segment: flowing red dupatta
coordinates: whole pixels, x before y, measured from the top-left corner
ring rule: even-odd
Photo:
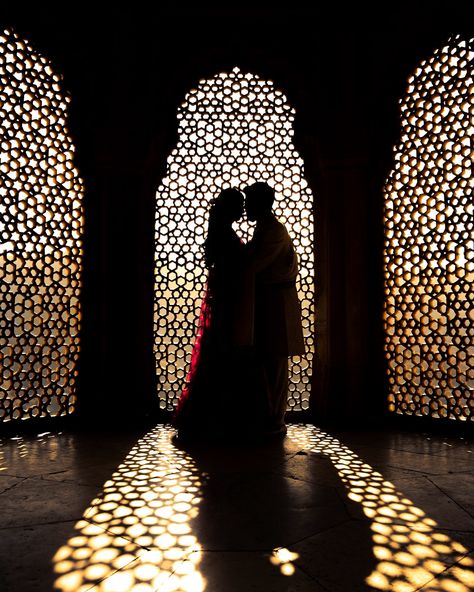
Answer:
[[[208,419],[219,407],[213,397],[220,396],[220,390],[215,387],[221,384],[220,372],[227,363],[231,364],[233,348],[230,344],[235,342],[235,333],[233,317],[235,291],[233,287],[237,250],[243,246],[243,241],[231,230],[230,238],[233,254],[229,258],[229,248],[222,248],[221,253],[226,253],[227,259],[218,261],[217,271],[215,265],[209,269],[206,287],[202,301],[190,363],[183,390],[175,407],[172,423],[178,429],[193,430],[199,426],[204,418]],[[221,273],[223,269],[232,271],[230,276]]]
[[[208,281],[202,302],[201,307],[197,331],[192,352],[190,366],[186,379],[184,388],[177,403],[173,417],[175,423],[189,397],[196,372],[201,360],[203,346],[203,342],[207,336],[211,321],[211,293]]]

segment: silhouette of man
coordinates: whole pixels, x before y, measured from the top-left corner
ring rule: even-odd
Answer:
[[[268,413],[266,429],[272,433],[286,433],[285,418],[288,393],[288,356],[304,354],[304,345],[301,318],[301,309],[296,288],[296,279],[298,272],[298,260],[292,241],[285,227],[275,216],[272,210],[274,199],[274,191],[266,182],[256,182],[245,189],[247,218],[251,221],[257,221],[253,237],[246,246],[249,275],[252,279],[253,300],[251,340],[263,374]]]

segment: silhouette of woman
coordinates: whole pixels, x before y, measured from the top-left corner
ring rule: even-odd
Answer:
[[[253,374],[255,369],[250,352],[236,344],[236,334],[241,312],[242,279],[244,271],[244,244],[233,229],[232,224],[242,216],[244,209],[244,198],[241,192],[231,187],[222,191],[212,204],[209,216],[208,232],[204,247],[205,260],[208,270],[207,287],[202,303],[197,333],[193,349],[190,368],[185,386],[175,410],[173,423],[181,440],[225,439],[250,435],[257,424],[259,416],[258,401],[248,399],[259,389]]]

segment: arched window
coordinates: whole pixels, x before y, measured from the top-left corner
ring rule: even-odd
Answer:
[[[266,180],[276,191],[275,213],[285,223],[297,249],[301,266],[298,287],[303,309],[303,320],[307,351],[305,357],[295,357],[290,364],[289,409],[303,410],[309,407],[311,364],[314,348],[313,322],[314,310],[313,198],[304,176],[303,162],[292,143],[294,111],[288,104],[286,97],[270,82],[236,68],[230,73],[222,73],[208,80],[201,80],[196,88],[189,92],[178,112],[178,144],[169,157],[166,177],[161,181],[157,194],[155,241],[155,350],[160,405],[162,409],[172,410],[182,389],[191,354],[206,274],[202,250],[207,224],[209,201],[225,187],[232,186],[242,189],[256,180]],[[241,221],[238,231],[243,238],[248,238],[251,231],[247,222]]]
[[[79,345],[81,242],[82,220],[82,183],[73,162],[74,147],[68,133],[66,122],[69,97],[61,91],[60,78],[53,70],[50,61],[8,29],[0,35],[0,127],[1,131],[0,174],[0,350],[2,379],[0,383],[0,420],[24,419],[35,417],[66,415],[74,410]]]
[[[466,420],[474,418],[474,275],[473,199],[474,79],[472,42],[456,36],[419,66],[409,80],[407,92],[401,103],[401,139],[395,150],[395,162],[385,187],[385,214],[386,234],[385,257],[386,299],[385,303],[386,347],[390,385],[389,407],[397,413]]]

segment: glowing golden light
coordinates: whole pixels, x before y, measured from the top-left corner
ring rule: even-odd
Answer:
[[[154,592],[158,590],[172,592],[203,592],[206,583],[200,572],[201,548],[197,539],[192,533],[190,522],[197,514],[200,500],[201,476],[190,456],[173,445],[171,440],[174,430],[167,426],[158,426],[137,442],[123,462],[105,484],[102,492],[92,503],[75,527],[77,534],[58,550],[53,559],[55,573],[59,575],[54,585],[60,592],[84,592],[93,588],[97,592]]]
[[[70,99],[61,89],[61,78],[55,73],[49,61],[11,30],[5,30],[0,36],[0,332],[0,360],[3,375],[0,387],[0,421],[70,414],[74,410],[79,344],[80,304],[79,300],[82,257],[82,206],[83,186],[74,162],[74,149],[67,127],[67,110]]]
[[[457,541],[453,541],[447,534],[437,531],[437,523],[416,506],[379,473],[338,440],[312,425],[301,426],[289,425],[288,437],[307,451],[327,455],[337,469],[340,477],[346,488],[348,497],[360,504],[365,515],[370,519],[374,545],[373,552],[378,563],[373,571],[365,580],[373,589],[389,592],[411,592],[428,584],[430,592],[470,592],[474,587],[474,560],[467,556],[470,551]]]
[[[474,298],[474,242],[472,238],[474,184],[472,142],[474,127],[472,119],[474,79],[472,42],[456,36],[420,65],[408,82],[407,92],[401,103],[401,139],[394,151],[394,165],[385,186],[385,315],[386,353],[390,386],[389,409],[395,413],[465,420],[474,419],[474,317],[471,304]]]
[[[295,568],[293,563],[299,556],[298,554],[287,549],[288,548],[279,547],[274,549],[270,557],[270,562],[274,565],[279,567],[282,575],[288,576],[292,576],[295,572]]]
[[[308,409],[309,403],[311,366],[314,350],[313,318],[314,310],[313,198],[304,176],[304,165],[292,142],[294,113],[283,93],[270,81],[264,81],[249,73],[245,74],[236,68],[230,73],[222,73],[208,80],[201,80],[196,88],[189,92],[178,112],[178,144],[169,157],[167,172],[157,191],[155,230],[155,301],[154,322],[156,366],[160,404],[163,409],[172,410],[182,390],[190,359],[206,274],[202,254],[210,200],[226,187],[233,186],[241,189],[257,180],[268,181],[276,190],[275,213],[285,223],[294,242],[300,261],[300,273],[298,284],[307,354],[303,357],[294,357],[290,364],[289,407],[294,410]],[[244,219],[235,228],[243,238],[249,238],[252,229]]]

